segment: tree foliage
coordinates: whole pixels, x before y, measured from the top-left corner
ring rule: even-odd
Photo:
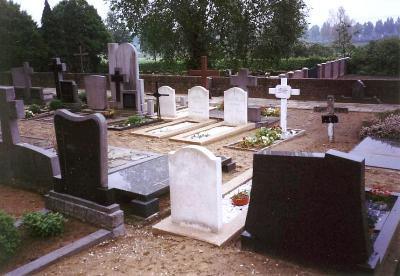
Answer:
[[[84,59],[84,65],[85,71],[90,71],[92,72],[99,71],[101,56],[106,53],[107,43],[111,41],[111,37],[96,10],[93,6],[89,5],[85,0],[63,0],[55,6],[50,13],[45,9],[42,18],[42,32],[46,42],[49,46],[49,57],[59,56],[67,63],[68,69],[75,72],[80,71],[80,57],[73,54],[79,53],[79,46],[82,46],[82,51],[89,53]]]
[[[42,68],[43,61],[46,57],[47,48],[43,41],[41,36],[35,23],[29,15],[25,11],[21,11],[19,5],[10,1],[0,0],[0,70],[10,70],[11,67],[22,66],[23,61],[30,61],[31,65],[38,69]]]
[[[199,67],[200,56],[206,55],[213,59],[225,58],[235,62],[238,66],[247,64],[250,60],[255,58],[270,61],[279,60],[280,57],[285,56],[292,46],[302,35],[305,27],[306,7],[303,0],[282,0],[278,1],[252,0],[158,0],[151,1],[141,0],[107,0],[110,4],[112,9],[134,34],[140,36],[142,49],[154,56],[158,55],[166,59],[173,59],[180,58],[186,60],[189,68]]]
[[[132,34],[126,27],[118,18],[114,12],[110,11],[109,11],[107,15],[106,22],[106,27],[112,38],[113,42],[120,43],[131,42],[132,40]]]
[[[339,7],[337,11],[336,15],[333,19],[333,24],[335,32],[335,39],[333,44],[338,50],[341,54],[343,58],[350,55],[350,50],[354,48],[352,41],[353,33],[355,33],[354,29],[352,28],[353,24],[352,20],[349,17],[346,13],[344,7]]]

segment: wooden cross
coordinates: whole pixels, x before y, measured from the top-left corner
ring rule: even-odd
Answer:
[[[158,119],[161,119],[160,106],[160,97],[165,96],[170,96],[167,94],[163,94],[159,93],[158,89],[159,85],[158,87],[158,82],[155,83],[156,87],[156,92],[152,93],[154,94],[149,94],[147,95],[151,95],[156,98],[157,111],[157,115]]]
[[[22,100],[15,100],[15,96],[14,87],[0,86],[0,118],[2,134],[2,140],[4,144],[10,145],[19,143],[20,139],[18,125],[18,119],[24,118],[24,104]]]
[[[269,88],[269,94],[275,94],[276,98],[278,98],[281,100],[280,115],[280,126],[282,130],[282,137],[285,138],[287,137],[287,101],[291,96],[292,95],[300,95],[300,90],[298,89],[292,89],[291,86],[287,85],[287,78],[281,78],[281,84],[278,85],[274,88]]]
[[[218,70],[208,70],[208,64],[207,56],[202,56],[201,59],[201,69],[199,70],[189,70],[189,73],[187,73],[191,76],[201,76],[202,78],[201,84],[204,88],[209,89],[208,85],[208,81],[207,77],[214,76],[220,76],[220,74]]]
[[[82,51],[82,47],[80,44],[79,49],[79,53],[75,53],[72,55],[77,56],[81,57],[80,58],[81,68],[81,72],[84,73],[83,61],[83,57],[88,55],[88,53],[87,52],[83,53]]]
[[[63,80],[63,74],[66,70],[66,65],[65,63],[61,63],[60,58],[54,58],[52,59],[52,63],[50,66],[50,70],[52,70],[53,71],[56,89],[57,98],[60,99],[61,97],[61,92],[60,81]]]
[[[240,69],[237,75],[234,75],[230,77],[230,83],[232,86],[236,86],[243,89],[243,90],[248,91],[248,87],[253,86],[257,86],[257,80],[258,78],[254,76],[249,76],[249,70],[245,68],[241,68],[243,69]]]
[[[125,74],[121,74],[121,68],[116,67],[114,71],[114,74],[111,74],[111,82],[115,82],[116,100],[118,102],[122,101],[121,100],[121,83],[123,83],[125,79]]]
[[[322,115],[322,123],[325,124],[325,123],[328,124],[328,132],[329,142],[334,142],[334,124],[339,122],[339,121],[338,117],[334,114],[335,110],[334,109],[334,96],[332,95],[328,95],[327,100],[327,115]]]

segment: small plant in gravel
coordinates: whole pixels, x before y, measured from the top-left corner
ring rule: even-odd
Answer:
[[[244,137],[242,141],[240,142],[240,146],[244,148],[259,147],[265,147],[270,145],[277,140],[281,138],[282,131],[280,127],[273,127],[269,128],[261,127],[261,128],[257,130],[255,135],[254,136],[250,136]]]
[[[9,215],[0,210],[0,264],[4,262],[9,258],[14,255],[20,243],[20,237],[17,229],[14,225],[14,219]]]
[[[135,115],[128,117],[128,119],[126,121],[126,125],[130,126],[133,125],[137,125],[143,123],[144,121],[143,117],[136,115]]]
[[[78,98],[82,101],[80,102],[87,103],[87,97],[86,92],[79,92],[78,94]]]
[[[37,114],[41,112],[41,108],[40,106],[36,104],[33,104],[29,106],[28,109],[30,111],[34,114]]]
[[[262,116],[269,117],[279,117],[280,115],[280,110],[279,108],[269,107],[264,107],[261,111]]]
[[[25,110],[25,117],[26,119],[31,118],[35,117],[34,116],[34,113],[33,112],[29,110]]]
[[[217,105],[217,110],[222,111],[224,110],[224,102],[222,101],[221,103]]]
[[[23,224],[26,228],[31,236],[43,238],[56,236],[61,234],[64,230],[64,224],[66,221],[62,214],[49,212],[50,213],[34,212],[24,214],[23,219]]]
[[[400,114],[393,113],[380,117],[384,119],[378,119],[363,127],[360,132],[360,138],[364,138],[368,136],[379,138],[395,140],[400,141]]]
[[[49,104],[49,109],[51,110],[55,110],[63,108],[63,103],[62,101],[58,99],[56,99],[52,100]]]

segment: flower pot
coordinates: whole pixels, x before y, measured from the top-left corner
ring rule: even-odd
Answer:
[[[235,206],[243,206],[248,204],[249,202],[249,196],[244,196],[246,197],[234,198],[230,199],[232,200],[232,204]]]

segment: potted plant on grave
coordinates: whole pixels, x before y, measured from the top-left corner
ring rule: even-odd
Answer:
[[[241,191],[235,194],[231,197],[232,204],[235,206],[243,206],[248,204],[249,202],[249,195],[248,191]]]

